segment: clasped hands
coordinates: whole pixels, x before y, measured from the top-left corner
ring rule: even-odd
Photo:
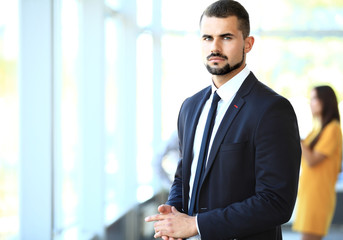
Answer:
[[[163,205],[158,206],[158,212],[161,214],[158,214],[146,217],[145,220],[147,222],[155,222],[154,225],[155,233],[154,238],[161,238],[164,240],[180,240],[184,238],[188,238],[194,236],[198,234],[196,224],[196,217],[190,216],[186,214],[179,212],[175,207],[168,205]]]

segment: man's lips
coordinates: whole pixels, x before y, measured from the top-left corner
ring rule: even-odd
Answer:
[[[212,57],[208,58],[208,61],[215,62],[224,61],[225,59],[226,58],[218,57]]]
[[[223,55],[217,53],[214,53],[210,54],[207,58],[208,61],[214,62],[218,62],[227,60],[227,57]]]

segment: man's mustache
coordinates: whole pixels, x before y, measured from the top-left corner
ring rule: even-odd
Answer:
[[[212,57],[220,57],[224,59],[228,60],[228,57],[219,53],[211,53],[208,57],[207,55],[207,60],[208,60]]]

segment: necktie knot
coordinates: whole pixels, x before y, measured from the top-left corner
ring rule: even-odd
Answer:
[[[220,100],[221,99],[219,95],[218,96],[217,91],[215,91],[213,95],[212,104],[217,104]]]

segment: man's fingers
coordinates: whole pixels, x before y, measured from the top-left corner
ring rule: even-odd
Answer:
[[[145,218],[145,221],[148,222],[163,220],[165,219],[165,215],[159,214],[155,215],[149,216]]]
[[[159,238],[163,237],[163,234],[160,232],[156,232],[154,236],[154,238]],[[170,239],[170,238],[169,237],[169,239]]]
[[[158,207],[158,212],[159,210],[160,214],[152,215],[145,218],[145,221],[148,222],[156,221],[165,219],[164,216],[166,214],[168,214],[172,212],[171,206],[163,204]]]

